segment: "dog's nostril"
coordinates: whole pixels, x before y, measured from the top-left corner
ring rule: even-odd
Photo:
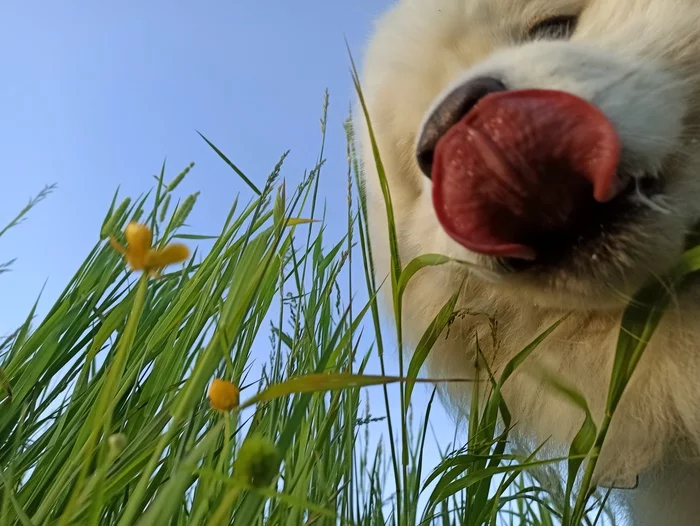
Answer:
[[[474,106],[481,98],[491,93],[505,91],[506,87],[501,80],[490,77],[479,77],[459,86],[446,96],[438,106],[431,113],[421,130],[416,152],[418,165],[423,173],[430,178],[432,170],[434,151],[438,141],[451,127],[462,119]]]

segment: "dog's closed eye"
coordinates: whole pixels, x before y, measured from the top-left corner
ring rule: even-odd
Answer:
[[[536,23],[530,27],[527,34],[529,39],[536,40],[565,40],[571,38],[576,28],[578,17],[574,15],[559,15],[561,16],[550,17]]]

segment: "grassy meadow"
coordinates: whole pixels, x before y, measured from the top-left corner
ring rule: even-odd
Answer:
[[[524,349],[500,378],[486,372],[471,382],[490,382],[490,394],[473,405],[460,446],[443,452],[439,465],[423,465],[424,450],[431,446],[430,411],[437,402],[434,392],[424,413],[411,415],[411,398],[417,381],[433,386],[429,379],[416,380],[427,354],[459,310],[455,296],[441,310],[416,348],[405,354],[400,323],[384,324],[376,294],[379,287],[389,288],[400,321],[402,294],[412,277],[429,265],[459,264],[439,255],[425,255],[413,261],[399,261],[391,227],[392,273],[384,279],[374,275],[364,199],[352,125],[348,119],[347,232],[339,240],[327,237],[318,189],[324,151],[296,189],[284,184],[284,157],[261,184],[251,181],[212,143],[212,153],[248,184],[247,192],[238,196],[217,236],[200,236],[182,231],[199,195],[182,196],[177,188],[192,166],[177,174],[163,166],[153,188],[142,196],[114,196],[102,225],[95,225],[95,245],[55,302],[40,319],[28,311],[25,323],[0,341],[0,525],[221,525],[439,524],[492,525],[612,524],[615,520],[606,504],[608,494],[591,486],[592,471],[620,396],[668,299],[668,288],[656,282],[640,292],[625,313],[604,422],[594,422],[581,395],[561,384],[559,390],[581,408],[583,425],[564,462],[564,476],[557,485],[555,464],[530,453],[507,448],[511,419],[499,391],[511,373],[548,335],[549,330]],[[669,278],[677,283],[700,265],[700,250],[691,250]],[[42,192],[7,228],[21,228],[20,221],[45,196]],[[209,391],[214,379],[224,379],[229,399]],[[138,242],[124,236],[130,222],[142,225]],[[368,406],[368,387],[379,391],[384,404]],[[270,352],[266,363],[257,368],[253,354],[262,347]],[[384,190],[388,193],[379,151],[374,151]],[[399,375],[388,376],[389,364],[398,360]],[[380,371],[367,370],[371,357],[377,357]],[[384,437],[379,443],[370,436],[370,427]]]

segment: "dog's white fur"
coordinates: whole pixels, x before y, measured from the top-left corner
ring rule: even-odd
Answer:
[[[662,203],[602,241],[596,253],[575,254],[569,263],[540,276],[506,275],[501,282],[492,283],[473,273],[467,276],[460,307],[498,317],[500,347],[489,346],[484,318],[471,315],[456,323],[429,356],[430,376],[473,377],[475,330],[495,374],[517,352],[572,307],[575,311],[506,384],[505,399],[519,426],[536,439],[554,438],[562,444],[568,443],[581,425],[583,413],[539,382],[532,368],[546,365],[584,393],[598,422],[602,417],[624,300],[647,280],[668,270],[681,257],[687,232],[700,218],[700,147],[696,146],[700,125],[700,4],[695,0],[401,0],[380,19],[366,55],[362,86],[390,186],[403,265],[420,254],[437,253],[481,264],[484,259],[463,249],[443,231],[433,211],[429,181],[418,168],[415,153],[417,136],[427,114],[452,87],[481,75],[501,78],[509,88],[540,88],[564,90],[582,97],[600,107],[615,125],[623,145],[625,162],[632,173],[664,173],[666,184]],[[652,339],[615,416],[598,466],[597,481],[621,482],[640,474],[640,488],[627,491],[636,525],[700,525],[700,464],[694,463],[700,447],[700,291],[691,287],[680,292]],[[404,325],[408,340],[415,342],[468,272],[453,264],[422,270],[409,286],[404,302]],[[385,209],[364,119],[357,125],[361,133],[374,260],[380,279],[389,274],[389,253]],[[557,14],[580,14],[575,34],[569,41],[528,41],[524,36],[532,22]],[[449,396],[455,409],[467,408],[470,388],[451,386]]]

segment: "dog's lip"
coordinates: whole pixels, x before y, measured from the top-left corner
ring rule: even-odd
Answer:
[[[608,203],[620,199],[628,199],[634,194],[641,194],[648,198],[652,198],[657,196],[663,194],[665,186],[665,177],[661,174],[654,174],[651,172],[644,172],[639,175],[633,175],[629,172],[624,170],[619,170],[615,180],[615,185],[611,190],[611,196],[603,203]]]
[[[643,206],[634,200],[634,196],[640,193],[649,199],[663,194],[665,187],[665,177],[661,174],[650,172],[635,173],[620,167],[616,178],[618,182],[613,195],[600,205],[605,214],[599,225],[604,225],[614,222],[634,220],[624,216],[634,210],[640,210]],[[560,260],[569,250],[564,246],[553,246],[548,257],[531,260],[513,258],[491,257],[498,270],[505,273],[529,273],[540,274],[559,266]],[[582,238],[592,240],[597,236],[584,234]],[[553,258],[552,254],[559,254]]]

